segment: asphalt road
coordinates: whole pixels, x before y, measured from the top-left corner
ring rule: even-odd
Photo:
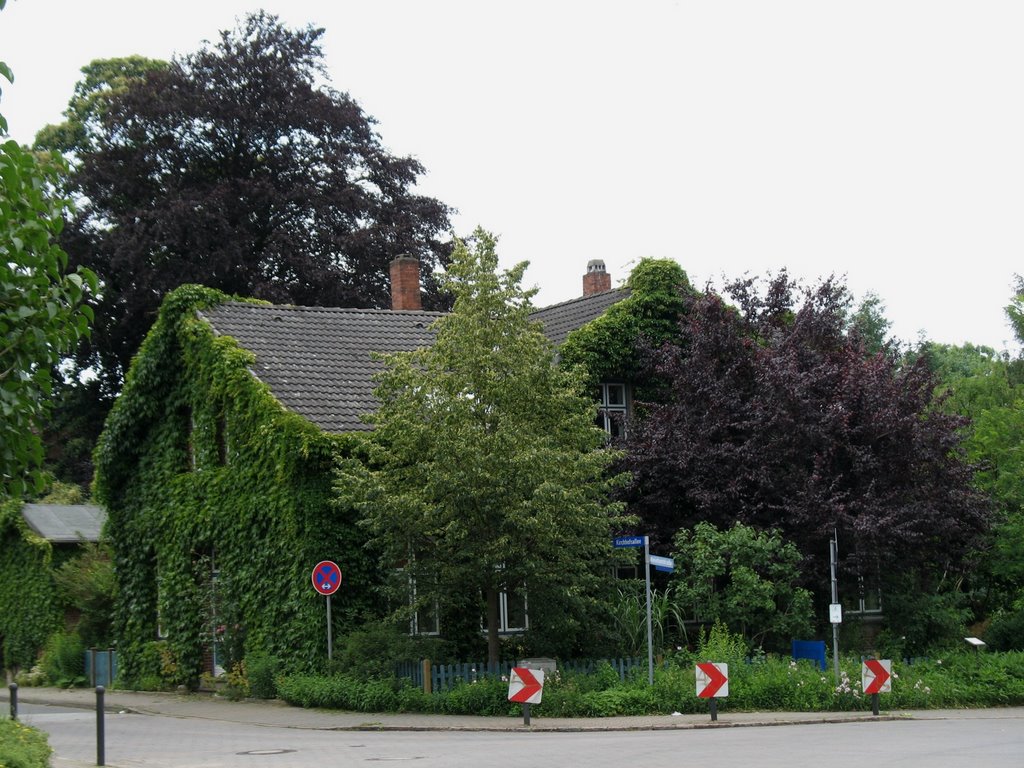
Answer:
[[[993,715],[943,720],[909,720],[668,731],[589,732],[366,732],[313,730],[164,716],[108,713],[105,717],[106,765],[124,768],[298,768],[410,763],[423,768],[568,767],[677,766],[756,766],[760,768],[891,768],[913,766],[933,768],[1021,768],[1024,764],[1024,724],[1019,717],[1000,716],[997,709]],[[47,731],[56,754],[54,768],[96,765],[96,713],[28,704],[20,709],[21,720]]]

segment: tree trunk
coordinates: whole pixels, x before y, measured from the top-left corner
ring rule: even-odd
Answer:
[[[500,656],[499,627],[500,620],[499,607],[499,593],[497,589],[490,587],[487,591],[487,630],[488,664],[497,664]]]

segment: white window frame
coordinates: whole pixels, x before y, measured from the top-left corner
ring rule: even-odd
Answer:
[[[528,598],[523,587],[521,596],[513,592],[513,597],[521,597],[523,622],[523,626],[511,626],[510,613],[510,596],[508,591],[502,590],[499,595],[499,634],[516,634],[528,631],[529,627]]]
[[[883,613],[883,607],[881,590],[878,588],[865,588],[865,580],[863,576],[859,575],[857,577],[858,582],[856,599],[847,599],[844,603],[843,610],[845,614],[852,615],[862,615],[866,616],[875,615],[879,615]],[[865,596],[874,594],[876,598],[876,607],[867,607],[868,601]],[[854,607],[846,607],[849,605]]]
[[[612,439],[626,437],[626,418],[628,411],[629,394],[627,385],[622,382],[602,382],[599,386],[599,394],[598,413],[595,421]]]
[[[440,603],[435,599],[432,606],[433,612],[432,628],[424,628],[424,624],[428,623],[422,613],[422,609],[416,608],[417,599],[415,578],[409,575],[409,599],[410,609],[409,632],[410,636],[440,636]]]

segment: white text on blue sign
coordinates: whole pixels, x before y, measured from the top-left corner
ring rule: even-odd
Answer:
[[[621,536],[623,537],[618,537],[613,540],[613,546],[617,548],[625,548],[642,547],[644,544],[644,537],[640,536]]]
[[[649,560],[651,564],[657,571],[672,572],[674,568],[674,561],[672,558],[650,555]]]

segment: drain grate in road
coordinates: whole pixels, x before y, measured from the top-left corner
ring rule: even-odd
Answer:
[[[242,755],[262,756],[269,755],[277,755],[295,752],[297,750],[291,749],[256,749],[258,750],[242,751],[235,754]]]

